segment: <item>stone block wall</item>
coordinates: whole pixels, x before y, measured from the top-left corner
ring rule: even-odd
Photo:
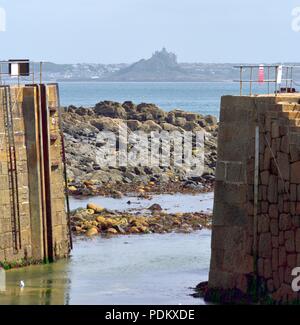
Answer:
[[[244,97],[226,96],[222,98],[218,150],[212,241],[212,255],[209,280],[209,290],[219,290],[223,292],[235,290],[246,296],[254,293],[259,298],[267,299],[277,302],[292,302],[300,299],[300,294],[293,291],[291,286],[293,278],[291,274],[293,268],[300,267],[300,107],[300,94],[286,94],[275,96],[258,96]],[[255,206],[255,155],[257,155],[258,165],[257,210]],[[259,151],[255,152],[255,129],[259,126]]]
[[[5,121],[6,107],[4,94],[5,87],[0,87],[0,263],[22,263],[27,264],[47,260],[52,260],[68,256],[70,249],[70,235],[68,229],[68,220],[65,205],[65,199],[61,139],[59,125],[57,85],[33,85],[29,86],[10,86],[13,133],[16,157],[16,169],[18,188],[13,191],[9,183],[11,172],[9,171],[11,158],[9,154],[8,127]],[[51,167],[50,183],[45,182],[45,166],[47,162],[45,158],[45,150],[48,146],[51,164],[55,159],[55,167]],[[12,192],[18,193],[18,207],[19,213],[13,211]],[[47,213],[47,192],[53,193],[51,213]],[[42,109],[48,118],[49,131],[45,135],[45,126],[42,122]],[[47,96],[41,97],[41,87],[45,87]],[[57,112],[51,113],[49,107],[55,107]],[[56,134],[51,139],[51,133]],[[17,220],[17,230],[14,225]]]

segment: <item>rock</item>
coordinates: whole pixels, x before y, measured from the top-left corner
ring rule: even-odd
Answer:
[[[113,192],[112,190],[112,197],[118,199],[122,198],[123,196],[122,192],[114,190]]]
[[[151,205],[148,209],[148,210],[153,211],[162,211],[163,210],[161,206],[158,204],[155,204]]]
[[[118,225],[117,224],[116,229],[117,229],[119,233],[124,234],[126,234],[126,232],[123,228],[122,226]]]
[[[87,204],[87,209],[90,209],[95,211],[95,213],[100,213],[106,210],[105,209],[105,208],[102,207],[98,205],[92,203],[88,203],[90,204]]]
[[[194,131],[192,132],[201,131],[203,130],[201,126],[198,126],[200,125],[195,122],[191,121],[186,123],[185,123],[184,127],[183,125],[184,130],[189,131]]]
[[[129,230],[129,233],[133,234],[137,234],[141,232],[140,231],[138,227],[134,226],[135,227],[131,227]]]
[[[162,123],[162,126],[163,130],[164,130],[169,132],[178,131],[178,127],[175,126],[169,123]]]
[[[116,229],[112,228],[108,228],[106,231],[107,234],[118,234],[118,231]]]
[[[122,167],[118,168],[109,168],[99,163],[96,158],[103,148],[107,141],[98,137],[99,132],[106,130],[116,133],[118,141],[125,136],[119,134],[119,126],[128,121],[128,127],[131,131],[142,130],[148,133],[155,131],[159,132],[163,130],[170,132],[175,131],[184,132],[184,129],[175,123],[184,126],[189,130],[201,130],[200,121],[204,120],[203,116],[181,110],[175,110],[171,112],[165,112],[155,105],[143,103],[137,106],[131,102],[118,103],[110,101],[106,101],[97,104],[95,108],[70,107],[67,112],[63,114],[63,126],[64,130],[69,174],[73,181],[69,183],[69,190],[71,194],[89,195],[104,194],[120,197],[120,194],[114,194],[111,189],[119,190],[118,185],[125,187],[124,192],[128,189],[127,184],[133,184],[133,189],[138,184],[144,184],[149,186],[160,185],[184,180],[185,176],[180,170],[165,170],[159,168],[145,167],[138,171],[131,168]],[[210,128],[206,128],[205,149],[205,171],[212,175],[215,173],[217,154],[217,124],[214,126],[204,121]],[[86,179],[92,179],[97,180],[97,184],[87,184]],[[118,156],[119,146],[112,150],[113,155]],[[156,183],[153,185],[149,184],[150,180]]]
[[[86,233],[85,232],[86,236],[90,237],[94,236],[98,234],[98,229],[95,227],[90,227],[92,228],[88,229]]]
[[[162,127],[153,121],[150,120],[145,122],[141,125],[140,130],[141,130],[145,132],[149,132],[160,131],[162,130]]]
[[[106,221],[106,227],[108,228],[112,228],[118,225],[120,221],[116,220],[112,218],[107,218]]]
[[[175,114],[173,112],[169,112],[166,118],[166,123],[167,121],[170,125],[174,125],[176,120]]]
[[[202,117],[201,115],[194,113],[188,113],[188,111],[185,115],[186,120],[189,121],[197,121],[201,119]]]
[[[109,101],[105,101],[97,104],[96,105],[94,110],[97,115],[99,115],[114,118],[118,118],[125,119],[127,116],[126,110],[124,108],[120,103]]]
[[[122,106],[126,111],[128,115],[129,112],[129,114],[136,111],[136,106],[133,102],[129,101],[125,101],[122,105]]]
[[[291,165],[291,178],[290,182],[296,184],[300,184],[300,161],[299,161],[297,162],[296,162],[292,164]]]
[[[258,247],[259,251],[259,256],[261,257],[270,258],[272,253],[272,245],[271,234],[269,233],[261,233],[259,237],[259,243]]]
[[[285,153],[279,152],[277,152],[277,161],[279,169],[281,172],[281,176],[282,176],[284,180],[289,180],[290,174],[290,170],[289,155]]]
[[[177,117],[174,124],[177,126],[182,127],[184,127],[186,124],[186,119],[182,117]]]
[[[154,120],[155,119],[157,121],[164,121],[167,114],[161,109],[155,105],[153,104],[142,103],[137,106],[137,112],[151,114]]]
[[[96,221],[100,224],[106,223],[106,218],[102,216],[98,216],[96,219]]]
[[[128,120],[127,123],[128,128],[132,131],[134,131],[138,130],[142,127],[142,123],[140,121],[136,120]]]
[[[138,228],[139,232],[144,233],[148,233],[149,231],[148,227],[144,226],[139,226]]]
[[[205,115],[205,120],[208,124],[217,125],[218,121],[217,123],[217,119],[216,117],[211,115],[207,115],[206,117]]]

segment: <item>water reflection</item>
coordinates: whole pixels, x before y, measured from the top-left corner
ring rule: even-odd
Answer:
[[[210,239],[211,233],[207,231],[202,231],[191,234],[178,234],[131,236],[123,236],[106,239],[99,237],[89,240],[75,239],[74,250],[70,259],[49,265],[35,266],[6,272],[6,292],[0,292],[0,304],[37,305],[90,304],[165,304],[199,304],[204,302],[188,296],[191,292],[189,287],[207,279],[210,259]],[[22,279],[26,286],[21,290],[19,284]]]
[[[14,270],[6,271],[6,291],[0,293],[0,303],[6,305],[59,305],[68,304],[68,292],[71,285],[71,280],[68,273],[68,261],[61,261],[54,264],[35,266]],[[25,285],[24,288],[20,287],[20,281],[23,281]]]

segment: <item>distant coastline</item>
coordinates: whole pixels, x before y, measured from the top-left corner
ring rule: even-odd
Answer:
[[[241,63],[178,63],[176,55],[163,48],[161,51],[157,51],[148,59],[142,59],[132,64],[90,64],[86,63],[72,64],[57,64],[49,62],[45,62],[43,66],[43,79],[64,82],[229,82],[239,79],[239,70],[233,67]],[[300,71],[296,71],[295,79],[300,81]],[[40,67],[36,66],[37,72]]]
[[[84,82],[91,83],[106,83],[104,84],[110,83],[114,84],[119,83],[131,83],[135,84],[140,83],[138,84],[146,83],[144,84],[159,83],[209,83],[230,83],[235,84],[236,82],[232,80],[204,80],[194,81],[196,80],[190,81],[160,81],[162,80],[154,81],[119,81],[115,80],[111,81],[100,80],[86,79],[56,79],[55,82],[64,83],[86,83]],[[54,82],[54,80],[49,80],[46,82]]]

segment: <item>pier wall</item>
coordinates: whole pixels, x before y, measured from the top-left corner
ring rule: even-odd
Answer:
[[[221,104],[219,135],[212,237],[212,256],[210,270],[208,295],[222,297],[226,300],[242,297],[261,299],[277,302],[293,302],[300,298],[300,294],[292,290],[292,270],[300,265],[300,93],[275,96],[223,96]]]
[[[62,142],[58,109],[59,103],[58,88],[56,84],[51,85],[13,86],[0,86],[0,263],[6,263],[11,264],[15,263],[28,264],[43,261],[51,261],[68,256],[70,249],[70,237],[65,202],[64,179],[64,168],[62,158]]]

